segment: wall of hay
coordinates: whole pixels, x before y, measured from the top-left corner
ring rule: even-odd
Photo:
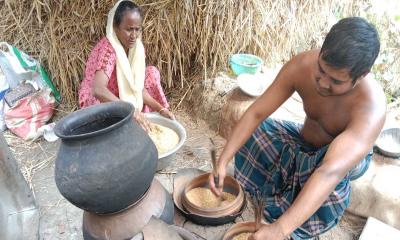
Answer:
[[[305,1],[285,0],[281,1],[271,0],[137,0],[145,11],[144,36],[148,63],[156,66],[160,69],[164,86],[169,89],[188,87],[193,81],[192,75],[212,76],[217,69],[226,68],[229,54],[237,52],[250,52],[260,55],[267,63],[286,60],[299,51],[319,46],[324,34],[336,20],[339,15],[352,15],[357,7],[352,1],[328,0],[315,0]],[[84,65],[91,48],[104,35],[107,13],[116,0],[6,0],[0,2],[0,40],[14,44],[22,50],[40,59],[49,72],[61,92],[65,102],[75,104],[80,81],[83,77]]]

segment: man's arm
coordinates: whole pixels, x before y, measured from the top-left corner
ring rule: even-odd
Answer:
[[[285,236],[290,235],[293,231],[299,227],[313,214],[319,209],[340,181],[344,178],[346,174],[362,160],[372,148],[375,141],[381,130],[385,120],[385,112],[386,112],[384,100],[380,98],[376,104],[370,109],[358,109],[353,112],[351,121],[345,130],[332,141],[324,158],[322,164],[310,177],[290,208],[277,220],[277,224],[281,227]]]
[[[218,164],[218,173],[221,176],[218,191],[215,187],[214,182],[210,180],[210,189],[218,195],[222,191],[223,183],[223,178],[226,174],[226,166],[233,156],[239,149],[249,138],[261,121],[262,121],[270,115],[290,97],[294,93],[295,89],[294,84],[296,76],[298,76],[298,65],[292,60],[285,64],[282,68],[272,84],[270,86],[247,110],[236,125],[221,154]]]

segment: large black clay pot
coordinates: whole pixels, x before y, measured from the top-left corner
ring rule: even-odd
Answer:
[[[57,186],[61,194],[74,205],[87,211],[102,214],[118,212],[130,206],[140,199],[150,186],[156,170],[158,154],[155,146],[143,129],[132,119],[133,105],[121,101],[95,105],[72,113],[59,121],[55,128],[55,134],[62,139],[55,165],[55,178]]]

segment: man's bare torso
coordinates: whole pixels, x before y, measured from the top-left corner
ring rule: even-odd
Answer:
[[[299,61],[298,74],[295,85],[295,89],[303,100],[303,105],[306,115],[304,125],[301,133],[305,141],[314,146],[319,147],[323,146],[332,142],[335,137],[345,130],[351,119],[353,110],[355,108],[372,106],[372,99],[369,97],[371,89],[371,80],[364,79],[357,84],[354,88],[344,95],[336,96],[322,96],[317,92],[316,79],[315,75],[318,71],[317,61],[319,51],[313,50],[300,55],[296,61]]]

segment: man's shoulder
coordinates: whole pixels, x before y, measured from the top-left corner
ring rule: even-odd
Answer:
[[[316,65],[315,64],[318,57],[319,50],[310,50],[308,51],[302,52],[292,57],[284,66],[281,70],[280,75],[295,86],[300,82],[303,82],[311,78],[313,70]]]
[[[294,61],[296,61],[306,63],[310,63],[318,59],[319,54],[320,50],[318,49],[311,49],[313,50],[309,50],[301,52],[296,55],[291,59]]]
[[[287,63],[286,66],[288,70],[296,72],[297,71],[303,72],[311,69],[318,58],[319,50],[310,50],[299,53],[291,58]]]
[[[385,102],[386,99],[385,94],[383,88],[380,83],[376,80],[372,74],[368,74],[363,80],[362,78],[361,92],[362,96],[367,99],[370,99],[371,102]]]
[[[360,88],[356,101],[353,101],[355,108],[367,113],[384,115],[386,111],[386,97],[382,87],[378,81],[372,76],[374,75],[368,74],[362,81]]]

